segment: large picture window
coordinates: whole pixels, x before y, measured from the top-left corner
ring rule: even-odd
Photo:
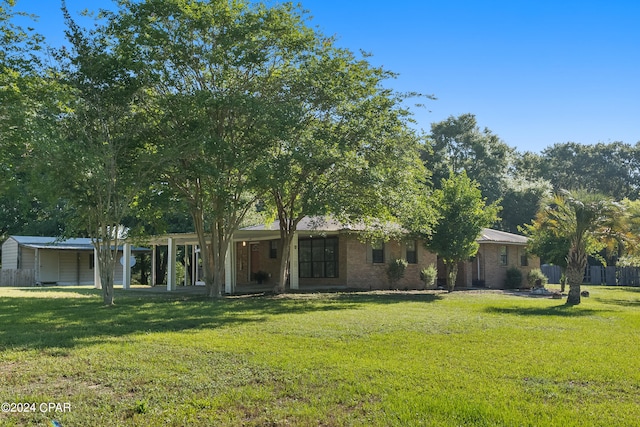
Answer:
[[[338,237],[328,237],[322,238],[300,239],[298,244],[299,248],[299,278],[338,278]]]

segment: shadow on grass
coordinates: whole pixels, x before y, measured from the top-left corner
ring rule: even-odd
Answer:
[[[597,310],[578,307],[580,306],[568,306],[564,304],[562,305],[547,307],[488,307],[484,310],[488,313],[505,314],[509,314],[527,316],[549,316],[572,317],[580,317],[596,315],[608,311],[606,310]]]
[[[599,297],[597,298],[593,298],[597,301],[604,304],[609,304],[627,307],[640,307],[640,300],[629,300],[621,299],[603,298]]]
[[[353,302],[373,304],[391,304],[407,302],[425,302],[429,303],[438,301],[442,299],[441,294],[425,293],[401,293],[379,294],[375,294],[364,292],[354,292],[352,293],[339,293],[334,299],[339,301],[348,302]]]
[[[65,286],[60,286],[50,287],[44,286],[40,287],[21,288],[20,292],[32,294],[36,298],[42,295],[42,298],[49,298],[49,294],[76,294],[86,296],[97,296],[102,295],[102,290],[87,287]]]
[[[32,349],[65,348],[89,345],[107,341],[111,338],[133,334],[219,328],[240,324],[264,322],[272,316],[338,310],[356,309],[366,304],[389,304],[409,301],[432,302],[440,298],[436,295],[393,295],[337,294],[311,298],[272,295],[232,297],[213,300],[202,294],[186,293],[157,293],[116,290],[115,299],[117,305],[110,307],[102,306],[101,291],[93,289],[63,288],[35,288],[29,297],[0,297],[0,351],[10,348]],[[65,296],[71,292],[79,295],[75,297]]]

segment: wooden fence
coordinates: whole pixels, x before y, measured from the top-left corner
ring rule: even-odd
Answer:
[[[584,278],[582,283],[589,284],[601,284],[611,286],[640,286],[640,267],[619,267],[587,266]],[[560,267],[556,265],[542,265],[541,269],[543,273],[548,279],[550,283],[559,283],[562,272]]]
[[[2,269],[0,272],[0,286],[26,287],[35,286],[35,270],[31,269],[19,270],[21,269]]]

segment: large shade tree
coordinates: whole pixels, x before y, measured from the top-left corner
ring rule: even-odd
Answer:
[[[290,98],[292,76],[310,48],[316,45],[316,34],[305,25],[302,13],[290,4],[268,6],[241,1],[149,0],[144,2],[121,2],[122,8],[114,18],[114,33],[129,47],[149,85],[150,100],[146,105],[147,113],[153,117],[155,128],[150,139],[157,153],[157,166],[160,180],[186,204],[193,219],[203,261],[204,279],[211,297],[220,297],[224,281],[225,260],[232,237],[246,215],[265,190],[263,173],[270,148],[290,136],[290,127],[298,124],[299,111]]]
[[[92,238],[96,250],[104,303],[111,306],[114,302],[113,284],[119,244],[126,235],[122,222],[129,215],[140,188],[145,188],[147,175],[143,160],[148,152],[142,136],[144,129],[144,116],[137,106],[145,95],[137,78],[130,72],[131,68],[127,55],[123,55],[118,39],[110,36],[104,25],[99,24],[91,31],[82,30],[75,22],[62,2],[67,28],[67,35],[71,48],[57,52],[60,68],[55,81],[64,88],[64,97],[57,98],[61,104],[55,129],[37,149],[44,192],[64,200],[69,213],[66,232],[75,235],[87,235]]]
[[[560,189],[583,188],[588,191],[603,194],[616,200],[620,200],[624,198],[637,199],[640,195],[640,144],[632,145],[617,141],[606,143],[600,143],[588,145],[574,142],[558,143],[544,149],[541,154],[527,153],[520,165],[529,169],[528,175],[532,178],[541,178],[549,181],[556,190]]]
[[[276,290],[283,291],[288,278],[291,243],[298,224],[306,215],[319,216],[330,215],[344,223],[367,224],[371,230],[392,219],[398,219],[406,210],[406,204],[417,199],[426,173],[420,161],[418,139],[408,126],[410,115],[402,103],[403,97],[385,88],[381,82],[394,75],[383,69],[371,66],[365,58],[358,58],[350,51],[336,48],[331,40],[321,39],[314,52],[310,52],[297,71],[290,87],[290,99],[295,102],[298,122],[291,128],[287,139],[283,139],[270,150],[265,177],[269,196],[266,200],[278,219],[281,236],[279,250],[281,261],[279,277]]]
[[[514,153],[514,149],[510,147],[488,128],[479,129],[475,115],[468,113],[456,117],[452,116],[443,121],[432,124],[429,136],[431,149],[424,152],[424,157],[427,167],[433,171],[434,186],[438,187],[442,179],[448,179],[450,169],[457,173],[465,171],[469,178],[478,182],[483,195],[491,202],[498,200],[502,197],[505,187],[505,182]]]
[[[47,209],[45,203],[32,189],[33,152],[40,142],[46,141],[46,137],[54,123],[54,115],[50,113],[57,103],[60,87],[50,80],[50,69],[42,59],[46,46],[43,38],[31,29],[17,24],[17,18],[28,19],[25,14],[15,11],[14,1],[0,0],[0,243],[9,234],[19,234],[28,232],[32,234],[56,234],[61,225],[56,209]]]

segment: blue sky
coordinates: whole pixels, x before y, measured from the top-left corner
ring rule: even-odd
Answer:
[[[356,51],[360,49],[374,54],[370,62],[400,74],[389,85],[400,91],[413,91],[434,95],[439,99],[426,102],[426,107],[413,109],[418,128],[428,131],[431,123],[464,113],[475,113],[480,127],[488,127],[508,144],[522,151],[538,152],[555,143],[572,141],[585,144],[618,141],[634,144],[640,140],[640,24],[640,2],[615,0],[602,1],[544,0],[385,0],[299,0],[313,18],[311,22],[326,34],[338,36],[338,44]],[[36,28],[55,46],[63,42],[63,26],[58,0],[17,0],[17,8],[41,16]],[[70,11],[109,6],[109,0],[67,0]]]

